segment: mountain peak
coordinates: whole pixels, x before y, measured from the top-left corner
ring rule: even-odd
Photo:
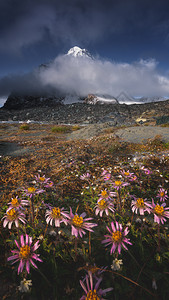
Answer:
[[[89,50],[83,49],[79,48],[81,47],[75,46],[73,47],[68,51],[67,55],[69,55],[75,57],[79,57],[90,58],[91,60],[92,56],[88,51]]]

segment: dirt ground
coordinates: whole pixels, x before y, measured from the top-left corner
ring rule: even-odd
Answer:
[[[158,137],[167,144],[169,141],[169,127],[155,126],[146,126],[142,125],[123,128],[110,127],[107,123],[99,124],[95,124],[84,126],[79,129],[75,131],[71,131],[71,126],[69,132],[63,134],[59,133],[53,133],[51,129],[53,125],[31,124],[29,130],[25,131],[19,129],[20,124],[9,124],[5,123],[0,125],[0,156],[5,155],[17,156],[26,154],[36,150],[40,147],[43,147],[44,144],[50,143],[54,143],[58,141],[71,140],[91,139],[92,138],[104,134],[108,134],[117,138],[121,141],[132,143],[138,143],[145,144],[149,140]]]

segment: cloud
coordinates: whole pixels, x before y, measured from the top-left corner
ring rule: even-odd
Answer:
[[[117,96],[121,91],[125,91],[134,96],[139,95],[164,95],[169,94],[168,78],[159,74],[157,70],[158,63],[153,59],[147,60],[140,59],[140,61],[131,63],[116,63],[111,61],[98,59],[93,60],[80,58],[78,59],[73,57],[59,56],[55,60],[50,66],[49,68],[40,73],[41,82],[45,85],[53,87],[56,87],[62,91],[76,93],[81,95],[85,95],[89,93],[96,93],[101,94],[105,93]]]
[[[156,60],[152,59],[146,60],[142,59],[136,62],[130,63],[116,63],[108,60],[96,59],[75,58],[71,56],[61,55],[56,58],[53,62],[49,64],[47,68],[40,68],[28,74],[6,76],[0,80],[0,97],[8,95],[12,92],[16,93],[36,95],[58,95],[58,96],[68,93],[85,96],[90,93],[105,94],[109,94],[116,97],[122,90],[134,96],[142,95],[145,96],[169,96],[169,77],[159,73],[157,68],[158,64]]]
[[[88,45],[103,40],[107,37],[116,39],[116,34],[122,34],[123,38],[131,34],[138,34],[142,30],[149,32],[154,28],[154,24],[160,24],[168,20],[167,7],[167,3],[165,8],[165,0],[155,0],[151,1],[143,0],[123,0],[119,1],[113,0],[70,0],[40,0],[36,1],[32,0],[2,0],[0,3],[0,51],[7,51],[16,54],[22,52],[25,48],[29,48],[29,46],[36,45],[40,42],[45,43],[47,39],[56,45],[60,44],[65,45],[72,45],[77,43],[83,45]],[[163,10],[165,10],[165,15]],[[163,18],[161,19],[161,14]]]
[[[105,17],[107,8],[102,1],[98,3],[94,1],[92,3],[88,0],[84,1],[70,0],[72,1],[64,0],[60,1],[48,0],[49,1],[43,0],[39,1],[29,0],[22,1],[18,0],[1,0],[5,2],[0,3],[0,51],[6,51],[17,54],[29,46],[38,44],[40,42],[45,43],[46,39],[50,40],[57,45],[59,43],[77,43],[83,42],[87,43],[100,38],[104,34],[110,23],[109,19]],[[107,0],[108,5],[111,1]]]
[[[40,11],[38,7],[34,7],[32,12],[29,11],[15,19],[14,23],[9,26],[1,33],[0,46],[0,51],[6,51],[16,53],[20,52],[25,47],[29,46],[36,43],[40,41],[45,37],[46,31],[50,29],[55,19],[55,15],[51,8],[42,6],[41,7]]]

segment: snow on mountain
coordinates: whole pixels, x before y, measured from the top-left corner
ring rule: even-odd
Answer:
[[[118,102],[116,98],[112,96],[108,95],[99,95],[89,94],[85,100],[85,103],[92,104],[117,104]]]
[[[122,104],[126,104],[128,105],[133,104],[137,104],[150,103],[155,102],[164,101],[169,99],[169,97],[156,96],[144,97],[143,96],[135,97],[130,96],[126,93],[124,92],[122,92],[116,97],[119,103]]]
[[[81,47],[74,46],[74,47],[70,49],[66,55],[76,57],[88,58],[93,59],[92,55],[87,51],[89,50],[83,49],[79,48]]]
[[[153,96],[149,97],[138,97],[134,99],[140,103],[150,103],[155,102],[164,101],[169,99],[169,97],[165,96],[161,97],[163,96]]]

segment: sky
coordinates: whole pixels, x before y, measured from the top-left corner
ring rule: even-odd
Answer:
[[[22,88],[26,91],[36,92],[41,90],[46,91],[57,90],[75,92],[81,94],[96,92],[101,93],[109,93],[115,96],[123,90],[134,96],[143,95],[169,95],[169,0],[57,0],[0,0],[0,97],[2,102],[12,92]],[[79,60],[78,63],[71,59],[65,61],[65,55],[72,46],[77,46],[88,49],[95,59],[92,63]],[[39,64],[51,62],[50,67],[46,72],[37,71]]]

